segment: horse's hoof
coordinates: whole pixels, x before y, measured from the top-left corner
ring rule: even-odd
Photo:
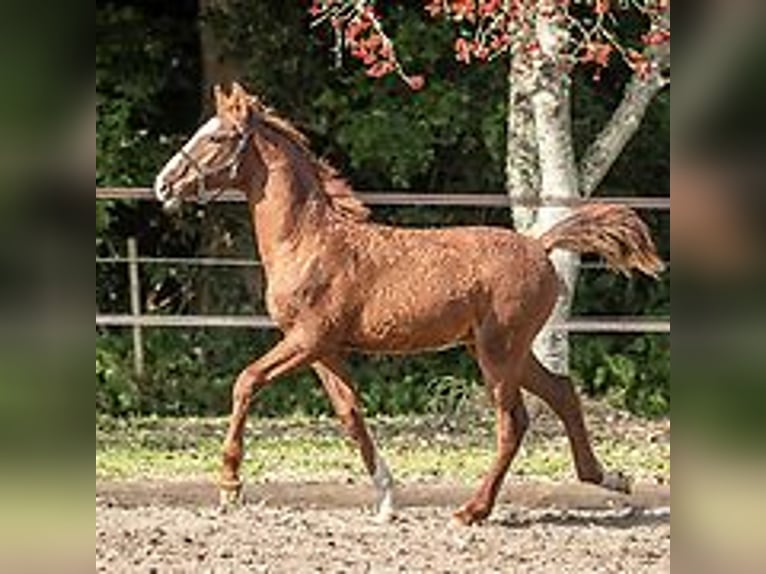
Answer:
[[[619,492],[625,494],[630,494],[632,490],[632,479],[627,475],[619,471],[610,471],[605,472],[600,484],[604,488],[615,492]]]
[[[382,525],[389,524],[393,521],[395,517],[395,513],[390,509],[380,509],[375,515],[374,519],[375,523]]]
[[[219,488],[219,509],[224,512],[230,511],[243,505],[244,499],[241,483],[231,484],[221,485]]]
[[[473,509],[470,505],[466,505],[453,513],[453,522],[461,526],[469,526],[480,523],[482,521],[488,516],[489,512],[481,510]]]
[[[388,502],[384,501],[379,507],[375,515],[374,521],[378,524],[387,524],[392,523],[396,516],[395,511],[393,505]]]

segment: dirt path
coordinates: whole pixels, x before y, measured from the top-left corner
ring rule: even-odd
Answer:
[[[366,485],[283,483],[252,485],[247,490],[248,505],[224,516],[214,508],[214,491],[205,483],[112,483],[96,485],[96,567],[101,572],[383,572],[579,572],[670,572],[670,494],[668,486],[638,485],[631,497],[608,493],[598,488],[575,484],[514,483],[502,493],[502,501],[486,525],[468,528],[453,526],[449,513],[471,490],[462,486],[417,484],[400,488],[399,498],[402,508],[394,524],[376,525],[369,510],[373,494]]]

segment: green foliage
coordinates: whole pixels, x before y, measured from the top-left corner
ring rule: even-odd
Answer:
[[[146,375],[138,380],[132,373],[132,355],[126,338],[118,335],[101,335],[96,342],[96,412],[111,414],[139,413],[178,416],[213,414],[223,415],[229,411],[231,387],[238,371],[265,351],[275,340],[275,333],[246,331],[154,329],[146,332]],[[456,414],[470,405],[478,376],[475,365],[462,351],[455,350],[441,354],[398,359],[387,357],[354,357],[350,364],[352,375],[359,388],[367,412],[371,414],[390,414],[425,413]],[[332,414],[331,407],[318,381],[311,372],[304,371],[282,379],[262,391],[251,408],[254,415],[269,417],[300,413],[308,415]]]
[[[135,129],[131,113],[134,103],[127,100],[105,100],[98,103],[97,140],[96,179],[97,185],[134,186],[144,186],[163,158],[167,157],[168,152],[160,142],[151,138],[145,129]]]
[[[96,203],[96,237],[98,242],[98,236],[107,228],[108,224],[108,215],[106,207],[104,203]]]
[[[96,91],[97,95],[96,160],[96,186],[145,186],[151,182],[156,170],[178,146],[182,136],[172,135],[191,113],[196,113],[197,100],[187,96],[190,88],[196,93],[195,81],[198,77],[193,60],[179,58],[175,51],[181,48],[189,49],[190,39],[196,40],[194,31],[186,31],[169,13],[164,15],[150,14],[136,6],[105,3],[96,7]],[[124,237],[129,236],[149,236],[150,230],[159,226],[155,206],[130,207],[121,202],[98,202],[96,208],[96,249],[102,255],[124,254]],[[124,274],[115,275],[115,269],[97,269],[97,299],[104,303],[117,296]],[[167,106],[165,102],[187,92],[174,106]],[[142,209],[145,215],[136,217]]]
[[[626,343],[623,339],[577,335],[574,339],[573,376],[590,396],[605,396],[615,405],[646,416],[668,415],[670,409],[670,353],[669,338],[665,335],[643,335],[634,337]]]
[[[572,369],[574,376],[586,393],[595,396],[607,396],[614,405],[647,416],[667,415],[670,411],[670,337],[665,334],[630,335],[576,335],[572,337]],[[582,271],[573,307],[573,314],[580,316],[613,316],[617,308],[622,315],[662,317],[670,315],[670,280],[667,271],[659,283],[642,276],[625,278],[603,270],[595,271]]]
[[[145,185],[160,163],[177,143],[166,136],[175,128],[177,115],[189,110],[188,100],[184,100],[173,110],[166,109],[163,99],[176,91],[184,89],[183,77],[193,78],[198,75],[191,72],[190,67],[172,53],[173,45],[167,36],[182,44],[183,37],[176,28],[171,18],[150,16],[134,7],[107,4],[96,10],[96,91],[98,96],[96,185]]]
[[[387,5],[387,20],[397,32],[393,35],[409,67],[426,72],[429,87],[415,95],[393,76],[373,83],[353,61],[337,69],[331,60],[329,41],[307,39],[307,16],[304,7],[296,3],[270,4],[237,0],[227,4],[226,12],[211,12],[205,20],[224,41],[224,49],[241,64],[246,84],[310,135],[316,151],[329,157],[361,189],[404,187],[440,190],[477,190],[502,188],[504,166],[502,117],[506,95],[503,65],[463,68],[444,47],[450,45],[450,26],[425,20],[422,11]],[[273,66],[273,54],[280,54],[279,66]],[[276,20],[283,25],[275,30]]]
[[[97,336],[96,353],[96,412],[123,415],[137,412],[138,408],[140,395],[139,390],[130,376],[130,365],[126,358],[125,340],[117,338],[107,339]]]
[[[440,413],[445,414],[456,414],[473,393],[478,377],[476,366],[463,351],[456,349],[442,353],[409,357],[357,357],[352,363],[352,373],[360,388],[366,410],[373,414]]]

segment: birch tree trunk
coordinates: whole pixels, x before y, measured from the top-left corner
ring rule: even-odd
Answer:
[[[533,70],[516,56],[512,57],[509,80],[508,151],[507,167],[508,187],[511,199],[537,197],[543,196],[568,200],[578,196],[578,172],[572,142],[569,78],[557,67],[557,56],[564,33],[550,17],[540,16],[534,33],[542,51],[542,57]],[[553,324],[563,322],[569,317],[579,266],[579,256],[570,252],[556,251],[550,256],[563,283],[559,298],[553,313],[535,341],[533,349],[539,360],[553,372],[564,374],[569,370],[569,342],[567,332],[553,328]],[[560,206],[533,208],[516,205],[513,210],[514,223],[517,230],[524,233],[538,233],[549,228],[569,214],[571,208]]]
[[[533,234],[535,229],[546,228],[565,215],[567,211],[557,208],[540,208],[528,204],[544,195],[556,195],[567,196],[577,190],[571,188],[571,172],[567,171],[573,164],[571,153],[571,136],[568,131],[568,93],[549,93],[545,101],[540,101],[537,73],[530,73],[523,54],[515,53],[510,57],[507,129],[506,186],[511,202],[514,228],[521,233]],[[568,339],[565,332],[555,331],[546,325],[535,342],[534,352],[547,367],[557,373],[567,373],[569,358]],[[550,322],[565,320],[568,315],[577,274],[578,259],[567,253],[556,252],[552,258],[564,285],[560,298]],[[565,105],[558,105],[563,95]]]
[[[552,68],[541,70],[541,83],[532,99],[540,162],[541,188],[545,196],[568,200],[578,197],[578,174],[572,145],[570,119],[570,95],[568,87],[560,76]],[[534,351],[542,363],[555,373],[566,374],[569,369],[569,339],[566,331],[554,328],[554,324],[566,321],[569,317],[579,269],[579,255],[568,251],[556,250],[550,255],[562,285],[556,306],[548,322],[543,328],[534,343]],[[570,207],[540,207],[534,226],[542,232],[570,214]]]
[[[520,51],[514,51],[510,59],[507,130],[506,186],[511,202],[515,229],[523,234],[538,235],[569,215],[571,207],[530,207],[527,203],[542,196],[567,200],[590,196],[595,190],[638,129],[652,100],[668,83],[670,63],[670,45],[647,47],[647,53],[656,61],[648,76],[634,75],[626,86],[622,101],[608,122],[587,149],[579,165],[574,154],[572,135],[570,82],[568,77],[558,65],[558,55],[568,33],[556,21],[557,6],[554,0],[543,1],[534,27],[521,42],[526,45],[535,40],[542,53],[533,63]],[[569,318],[579,271],[580,255],[558,250],[550,255],[563,284],[557,304],[549,320],[536,339],[533,350],[542,363],[554,372],[564,374],[569,370],[569,339],[566,331],[553,328],[553,324],[565,322]],[[663,16],[662,24],[669,28],[669,13]]]
[[[530,233],[537,219],[538,209],[527,203],[539,199],[541,186],[540,165],[533,106],[531,98],[534,87],[525,66],[523,53],[515,52],[510,56],[508,82],[509,89],[508,98],[506,168],[506,190],[509,196],[515,230],[521,233]]]

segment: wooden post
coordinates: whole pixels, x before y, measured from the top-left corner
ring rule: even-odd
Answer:
[[[139,277],[137,243],[135,237],[130,237],[127,241],[130,298],[131,314],[135,319],[142,314],[140,286]],[[133,345],[134,373],[138,378],[142,378],[145,372],[145,368],[142,332],[141,325],[136,321],[132,327]]]

